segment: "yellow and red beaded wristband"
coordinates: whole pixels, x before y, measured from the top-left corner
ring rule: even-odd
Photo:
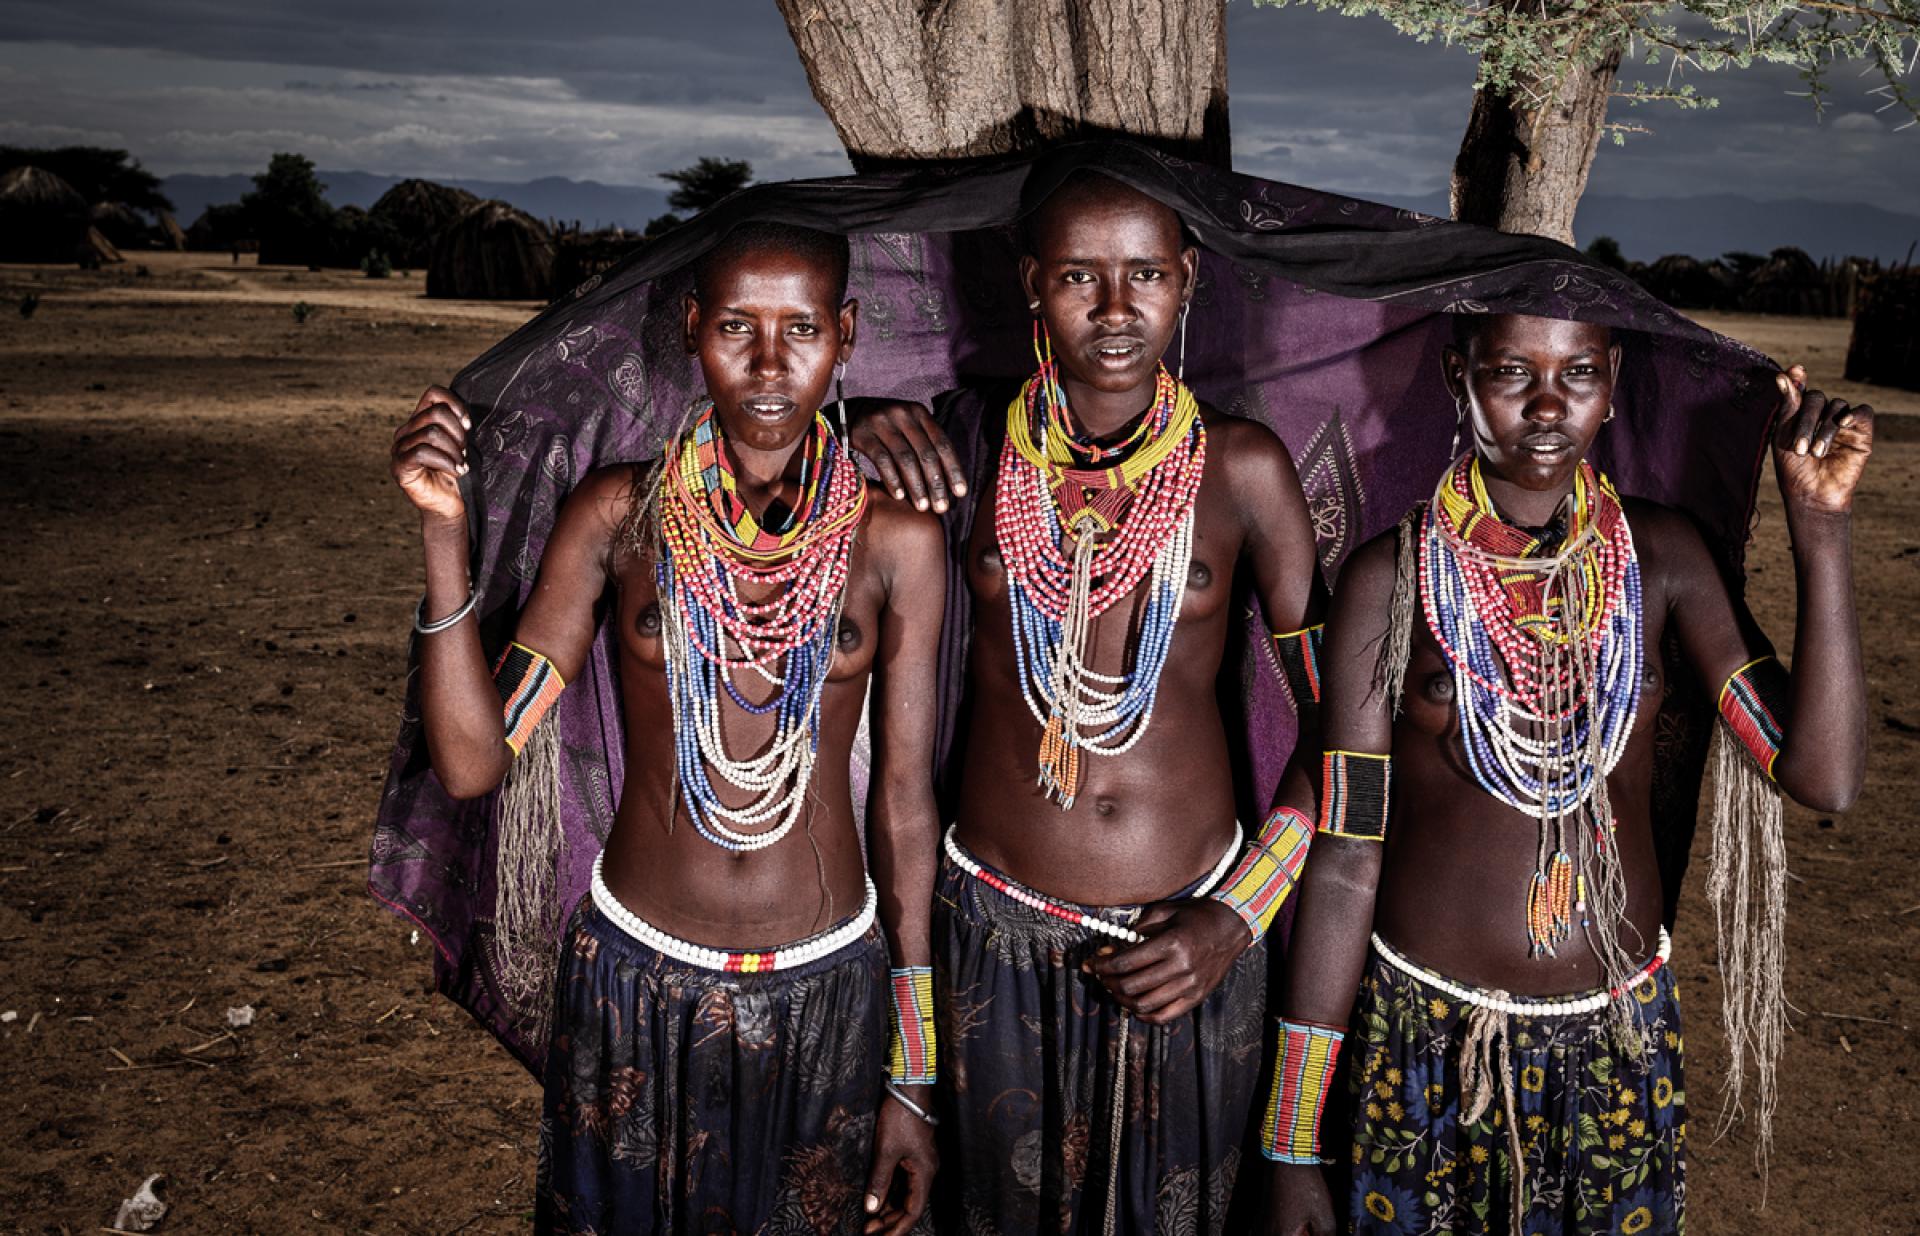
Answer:
[[[1271,634],[1274,649],[1297,709],[1317,706],[1321,700],[1320,653],[1324,623],[1291,632]]]
[[[1313,822],[1303,813],[1289,806],[1278,806],[1270,813],[1259,834],[1249,845],[1239,862],[1210,897],[1225,904],[1245,921],[1256,943],[1264,937],[1275,916],[1296,884],[1307,856],[1314,829]]]
[[[896,1085],[933,1085],[937,1078],[936,1045],[933,999],[933,973],[930,966],[917,966],[891,969],[892,1019],[888,1072],[889,1080]]]
[[[493,677],[502,702],[506,743],[517,756],[564,690],[565,683],[546,657],[518,642],[509,645],[495,666]]]
[[[1774,764],[1784,743],[1786,719],[1790,705],[1790,675],[1774,656],[1766,656],[1748,663],[1728,678],[1719,695],[1718,709],[1725,722],[1770,779],[1774,777]]]
[[[1312,1164],[1321,1162],[1319,1127],[1325,1101],[1333,1083],[1345,1031],[1316,1023],[1279,1019],[1274,1070],[1261,1130],[1260,1149],[1265,1158],[1281,1163]]]
[[[1391,759],[1389,755],[1333,750],[1324,753],[1321,807],[1318,831],[1325,834],[1375,841],[1385,841],[1390,803]]]

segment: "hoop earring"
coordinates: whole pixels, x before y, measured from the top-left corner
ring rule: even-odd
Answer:
[[[1048,414],[1043,420],[1039,445],[1043,453],[1046,449],[1048,427],[1055,414],[1056,400],[1055,360],[1052,352],[1050,333],[1043,317],[1035,316],[1034,321],[1034,352],[1038,370],[1035,379],[1039,384]]]
[[[843,361],[837,363],[835,374],[836,410],[839,433],[839,444],[843,453],[849,449],[850,443],[844,393],[844,377],[846,365]]]
[[[1187,352],[1187,328],[1190,306],[1190,302],[1183,301],[1180,318],[1180,351],[1176,375],[1177,380],[1184,381],[1184,368]]]
[[[1616,408],[1610,400],[1608,415],[1603,419],[1603,424],[1612,422],[1615,418],[1616,414]]]

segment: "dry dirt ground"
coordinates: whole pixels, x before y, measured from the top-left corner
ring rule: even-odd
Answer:
[[[173,1207],[161,1232],[349,1230],[436,1233],[524,1230],[530,1208],[538,1087],[483,1033],[431,990],[429,949],[364,893],[364,853],[399,699],[407,623],[419,576],[413,525],[383,471],[389,431],[425,383],[446,378],[534,308],[424,302],[418,277],[378,284],[345,274],[233,267],[225,256],[146,255],[149,274],[0,267],[0,493],[15,545],[0,558],[0,633],[13,648],[0,687],[14,703],[0,749],[0,1231],[91,1233],[153,1172]],[[1710,919],[1690,888],[1675,959],[1691,1011],[1694,1233],[1911,1232],[1916,1208],[1914,1026],[1920,1019],[1920,900],[1912,819],[1920,729],[1915,670],[1920,572],[1920,419],[1888,423],[1861,502],[1857,554],[1872,709],[1872,775],[1858,809],[1838,821],[1792,812],[1791,992],[1802,1012],[1788,1047],[1770,1195],[1764,1210],[1745,1132],[1711,1144],[1720,1056]],[[1844,354],[1845,324],[1720,317],[1714,324],[1833,378]],[[1770,486],[1752,559],[1754,606],[1773,632],[1791,631],[1792,575]],[[1875,392],[1881,406],[1920,413],[1920,395]],[[247,1004],[254,1023],[229,1031],[226,1010]],[[31,320],[14,308],[30,292],[42,297]],[[303,326],[289,312],[296,300],[316,307]]]

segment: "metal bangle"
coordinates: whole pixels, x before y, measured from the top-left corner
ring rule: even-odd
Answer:
[[[913,1114],[932,1126],[937,1127],[940,1122],[939,1118],[912,1100],[892,1082],[885,1082],[886,1093],[905,1107]]]
[[[470,589],[469,596],[463,605],[448,617],[431,622],[424,621],[424,607],[426,598],[424,594],[417,606],[413,626],[415,632],[421,635],[433,635],[452,628],[464,619],[475,609],[478,599],[477,589]]]

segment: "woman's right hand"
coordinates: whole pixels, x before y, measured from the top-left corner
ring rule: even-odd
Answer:
[[[883,483],[896,499],[910,500],[918,510],[947,511],[951,496],[964,496],[968,490],[964,471],[948,437],[924,405],[911,402],[865,398],[849,400],[851,447],[871,459]]]
[[[468,471],[466,447],[471,420],[460,398],[441,386],[430,386],[421,397],[412,416],[401,425],[394,436],[390,467],[393,476],[411,503],[427,518],[464,523],[465,510],[457,479]]]
[[[1322,1168],[1315,1164],[1269,1163],[1265,1212],[1261,1236],[1337,1236],[1340,1229],[1336,1223],[1331,1197]]]

